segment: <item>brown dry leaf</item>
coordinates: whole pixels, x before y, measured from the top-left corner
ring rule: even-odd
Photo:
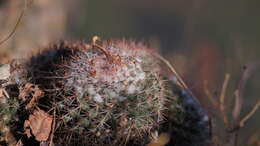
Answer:
[[[36,104],[38,100],[44,96],[44,92],[40,89],[39,88],[38,86],[30,83],[26,83],[21,89],[20,87],[20,91],[19,98],[23,100],[24,101],[28,99],[28,97],[32,96],[32,99],[31,97],[30,102],[26,105],[26,109],[30,109],[31,108]]]
[[[47,141],[48,138],[51,132],[52,126],[53,117],[47,113],[42,110],[38,109],[36,109],[35,111],[34,109],[33,115],[32,113],[29,117],[29,120],[26,120],[24,124],[26,130],[29,126],[30,128],[32,133],[37,141]]]
[[[165,146],[170,140],[170,135],[167,133],[161,133],[157,139],[152,141],[153,142],[151,142],[146,146]]]
[[[25,130],[24,134],[26,134],[29,139],[32,135],[31,134],[30,126],[30,122],[27,120],[25,120],[24,125]]]
[[[24,102],[26,99],[30,94],[33,84],[29,83],[26,83],[24,86],[19,88],[20,92],[19,97],[18,98],[23,100]]]
[[[35,105],[40,98],[44,96],[44,92],[37,87],[36,87],[34,91],[33,97],[32,98],[28,104],[26,105],[26,109],[29,109],[33,107],[33,105]]]

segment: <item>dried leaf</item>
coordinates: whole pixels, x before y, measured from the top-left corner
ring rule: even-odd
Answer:
[[[47,141],[51,132],[52,126],[53,117],[47,113],[42,110],[38,109],[36,109],[35,111],[34,109],[33,115],[32,113],[29,117],[29,120],[26,120],[24,124],[26,130],[29,126],[30,128],[32,133],[37,141]]]
[[[40,98],[44,96],[44,92],[37,87],[37,89],[36,87],[32,98],[28,104],[26,105],[26,109],[29,109],[33,107],[33,105],[35,105]]]
[[[26,83],[23,87],[20,88],[20,91],[19,98],[23,100],[23,101],[27,100],[30,96],[32,96],[29,103],[26,105],[26,109],[30,109],[31,108],[36,104],[38,100],[44,96],[44,93],[41,89],[40,90],[38,86],[30,83]]]
[[[33,84],[29,83],[27,83],[22,87],[20,87],[19,91],[20,89],[20,91],[19,97],[17,98],[24,100],[22,101],[26,101],[26,98],[30,95],[31,89],[31,88]]]
[[[170,140],[170,135],[167,133],[163,133],[161,134],[160,134],[158,138],[149,143],[147,146],[165,146]]]
[[[31,131],[29,127],[30,127],[30,122],[27,120],[25,120],[24,124],[25,130],[24,134],[26,134],[29,139],[32,135],[31,136]]]

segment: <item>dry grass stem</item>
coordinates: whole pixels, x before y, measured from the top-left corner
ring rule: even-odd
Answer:
[[[168,66],[166,67],[170,67],[169,68],[172,72],[177,78],[179,85],[180,85],[185,88],[188,89],[188,87],[179,75],[175,69],[171,64],[170,62],[160,55],[156,53],[153,53],[153,55],[159,59],[164,63]]]
[[[0,45],[1,45],[11,38],[14,34],[18,27],[24,15],[27,8],[27,0],[24,0],[24,6],[20,14],[20,16],[19,16],[17,21],[14,27],[10,33],[5,37],[1,40],[0,41]]]

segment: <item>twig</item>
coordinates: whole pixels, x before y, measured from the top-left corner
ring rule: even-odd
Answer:
[[[242,99],[241,92],[238,88],[234,93],[235,97],[234,106],[232,114],[232,117],[234,122],[237,121],[238,118],[241,112],[242,106]]]
[[[225,112],[225,96],[228,83],[230,78],[230,74],[226,74],[225,77],[225,78],[222,88],[221,93],[219,99],[220,106],[219,104],[220,111],[223,116],[224,123],[225,123],[227,127],[228,123],[228,121],[227,116]]]
[[[233,136],[232,140],[234,146],[237,146],[238,142],[238,137],[239,131],[242,125],[243,127],[244,125],[244,123],[251,117],[256,110],[255,107],[258,105],[256,105],[250,113],[241,120],[241,122],[238,122],[239,114],[240,116],[243,102],[243,94],[246,82],[252,74],[253,71],[258,67],[260,63],[258,62],[254,62],[256,63],[252,63],[244,67],[244,69],[241,80],[239,82],[238,87],[235,92],[235,101],[233,110],[232,114],[233,122],[234,124],[230,127],[232,127],[230,131],[229,129],[228,131],[231,132],[231,136]],[[251,113],[252,115],[250,115]],[[255,108],[255,111],[254,110]]]
[[[239,126],[239,127],[243,127],[246,121],[248,121],[253,115],[257,110],[258,109],[260,105],[260,101],[258,101],[249,113],[241,120],[240,119]]]
[[[232,116],[234,122],[238,122],[237,121],[241,112],[241,110],[243,102],[243,94],[245,86],[245,85],[247,81],[255,70],[256,70],[258,66],[259,68],[260,62],[254,62],[256,63],[252,63],[243,67],[244,70],[242,74],[242,76],[240,80],[237,88],[235,92],[235,104],[233,109]]]

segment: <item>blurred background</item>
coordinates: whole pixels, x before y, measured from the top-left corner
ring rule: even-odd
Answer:
[[[224,79],[225,74],[229,73],[231,77],[227,88],[226,99],[226,113],[231,117],[234,101],[234,91],[238,88],[240,80],[243,79],[243,67],[260,61],[260,1],[256,0],[188,0],[184,1],[178,0],[75,0],[26,0],[26,9],[23,0],[0,0],[0,40],[4,39],[14,28],[21,13],[25,9],[25,13],[14,34],[10,39],[0,45],[0,64],[5,63],[14,58],[23,58],[28,57],[37,52],[42,48],[48,46],[49,43],[54,43],[60,40],[84,40],[88,43],[94,35],[100,36],[103,40],[110,39],[119,39],[123,38],[144,41],[150,48],[158,48],[161,54],[171,62],[212,117],[214,134],[222,146],[225,143],[227,134],[220,116],[204,92],[205,86],[205,82],[217,101],[220,93]],[[243,91],[243,106],[240,118],[246,115],[260,98],[260,69],[257,68],[252,71]],[[249,145],[260,146],[260,120],[259,111],[245,124],[247,125],[239,130],[238,145],[242,146]]]

